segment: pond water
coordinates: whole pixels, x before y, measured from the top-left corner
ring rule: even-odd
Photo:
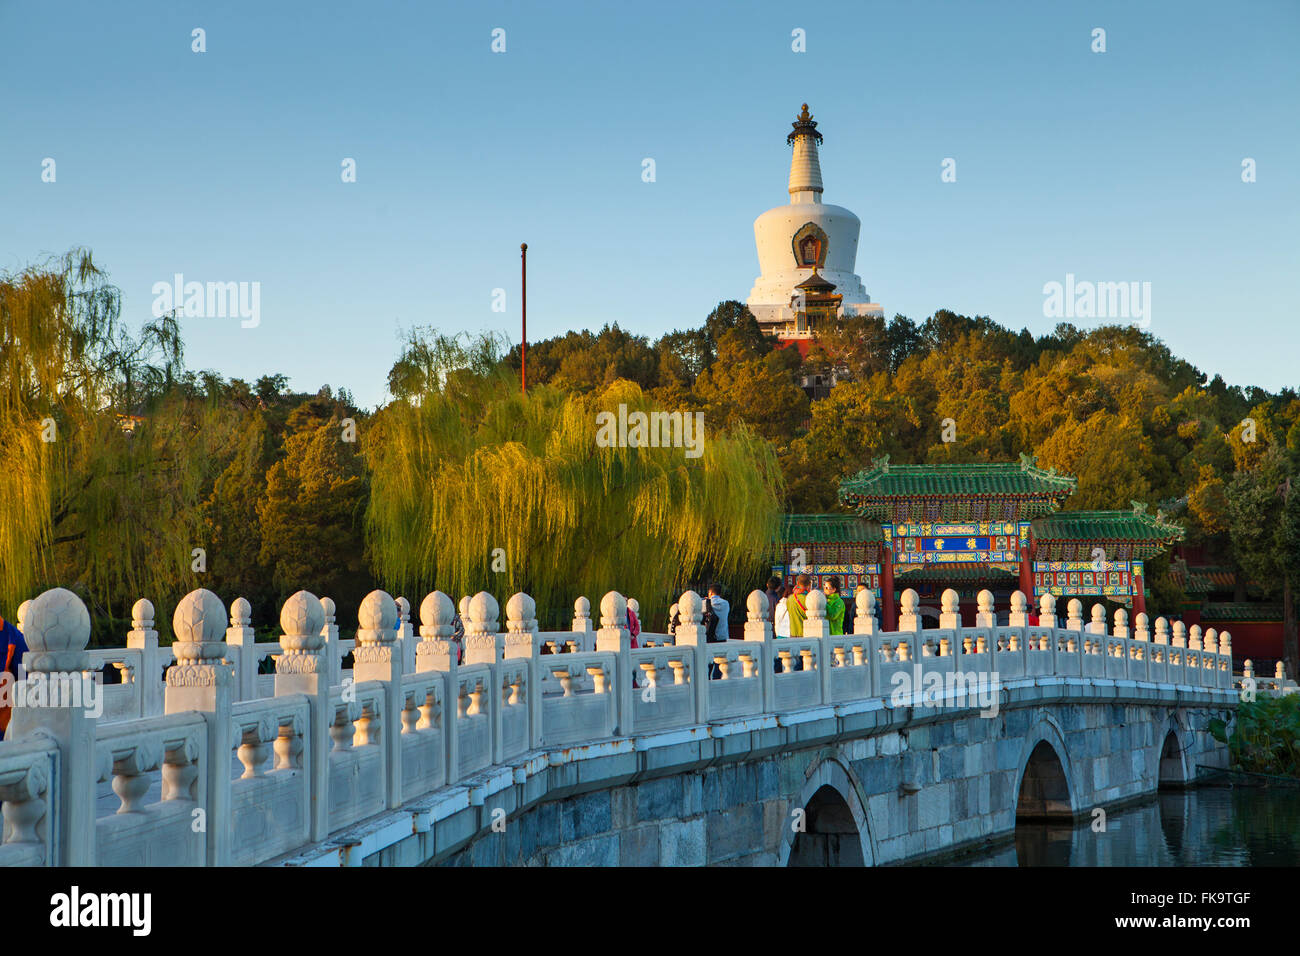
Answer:
[[[1075,825],[1020,823],[1013,840],[948,862],[952,866],[1300,866],[1300,789],[1280,787],[1261,788],[1223,785],[1205,785],[1185,791],[1161,792],[1148,801],[1107,812],[1104,832],[1096,832],[1087,820]]]

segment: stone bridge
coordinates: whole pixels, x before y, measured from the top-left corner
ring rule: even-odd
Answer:
[[[1019,817],[1075,817],[1193,779],[1197,765],[1225,766],[1226,750],[1205,730],[1211,717],[1229,717],[1237,700],[1229,636],[1137,615],[1132,630],[1122,608],[1109,626],[1099,604],[1086,624],[1076,599],[1061,622],[1048,595],[1033,626],[1019,591],[1001,622],[984,591],[975,627],[961,627],[953,591],[945,594],[939,629],[922,629],[915,591],[904,591],[897,632],[878,630],[871,592],[859,593],[853,635],[830,635],[821,593],[810,593],[805,637],[774,639],[763,594],[750,594],[743,640],[706,643],[698,594],[683,594],[675,635],[643,633],[635,649],[626,626],[628,601],[614,591],[603,596],[599,629],[579,597],[571,632],[538,632],[533,599],[515,594],[501,634],[497,601],[486,592],[463,600],[464,660],[452,639],[453,601],[436,590],[422,601],[417,637],[405,601],[375,590],[361,605],[356,640],[340,640],[331,602],[301,590],[284,603],[279,642],[254,642],[247,601],[236,599],[229,612],[209,590],[189,593],[173,615],[174,645],[160,647],[149,601],[137,602],[125,649],[86,651],[90,617],[73,593],[57,588],[24,605],[18,618],[30,647],[8,735],[0,745],[1,865],[533,865],[874,864],[911,861],[1011,834]],[[117,665],[124,683],[101,686],[89,676],[106,664]],[[269,657],[275,673],[258,674]]]

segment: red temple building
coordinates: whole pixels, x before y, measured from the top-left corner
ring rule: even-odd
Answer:
[[[1011,591],[1022,590],[1036,610],[1037,597],[1048,592],[1061,598],[1102,599],[1128,607],[1133,614],[1145,611],[1144,562],[1181,541],[1184,529],[1136,502],[1129,511],[1059,511],[1062,504],[1075,490],[1076,478],[1036,467],[1035,460],[1022,454],[1020,462],[949,465],[894,465],[885,457],[875,461],[872,468],[840,482],[840,500],[857,514],[789,515],[783,522],[774,573],[791,583],[799,572],[811,574],[816,587],[830,574],[840,575],[848,603],[860,584],[875,590],[885,630],[895,628],[898,593],[912,587],[921,597],[921,612],[937,619],[940,594],[949,587],[959,592],[963,624],[974,626],[977,593],[986,588],[995,594],[995,606],[1006,609]]]

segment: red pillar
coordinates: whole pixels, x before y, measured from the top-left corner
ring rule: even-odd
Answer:
[[[1026,597],[1030,610],[1034,610],[1035,602],[1032,569],[1032,564],[1030,560],[1028,547],[1021,547],[1020,552],[1019,579],[1019,588]]]
[[[1133,587],[1133,605],[1134,619],[1138,613],[1146,613],[1144,586],[1144,576],[1137,574],[1132,575]]]
[[[882,620],[882,628],[886,631],[894,631],[896,627],[896,614],[894,594],[894,580],[892,560],[892,549],[888,542],[881,548],[881,584],[883,613]]]

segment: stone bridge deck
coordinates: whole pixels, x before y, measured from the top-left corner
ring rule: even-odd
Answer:
[[[573,632],[537,633],[532,599],[519,593],[507,605],[507,632],[498,634],[498,606],[485,592],[468,601],[464,663],[456,663],[450,598],[436,591],[422,602],[419,641],[405,622],[405,604],[376,591],[362,604],[356,642],[339,642],[330,604],[301,591],[285,603],[280,642],[255,645],[242,598],[227,612],[215,594],[196,590],[176,608],[173,648],[158,648],[149,602],[138,602],[126,650],[85,653],[90,621],[76,596],[59,588],[38,598],[19,615],[30,645],[28,690],[48,685],[47,700],[18,707],[0,753],[0,790],[5,820],[0,865],[357,865],[445,863],[883,863],[910,859],[1011,830],[1020,815],[1075,815],[1190,778],[1196,763],[1221,763],[1225,752],[1204,730],[1210,715],[1225,716],[1236,702],[1229,636],[1137,620],[1131,633],[1122,610],[1109,630],[1096,612],[1085,626],[1077,600],[1058,627],[1051,597],[1043,599],[1041,625],[1027,625],[1023,595],[1014,595],[1008,625],[996,625],[990,601],[981,604],[980,626],[920,629],[914,592],[905,592],[899,631],[878,632],[867,592],[859,596],[856,634],[832,636],[814,593],[804,639],[773,639],[762,594],[750,595],[744,640],[706,644],[697,594],[684,594],[675,636],[642,634],[646,647],[631,649],[623,597],[606,594],[597,630],[579,598]],[[106,689],[102,716],[52,700],[58,674],[78,674],[106,659],[120,663],[128,683]],[[258,661],[275,657],[275,675],[257,675]],[[350,675],[340,665],[350,650],[355,661]]]

